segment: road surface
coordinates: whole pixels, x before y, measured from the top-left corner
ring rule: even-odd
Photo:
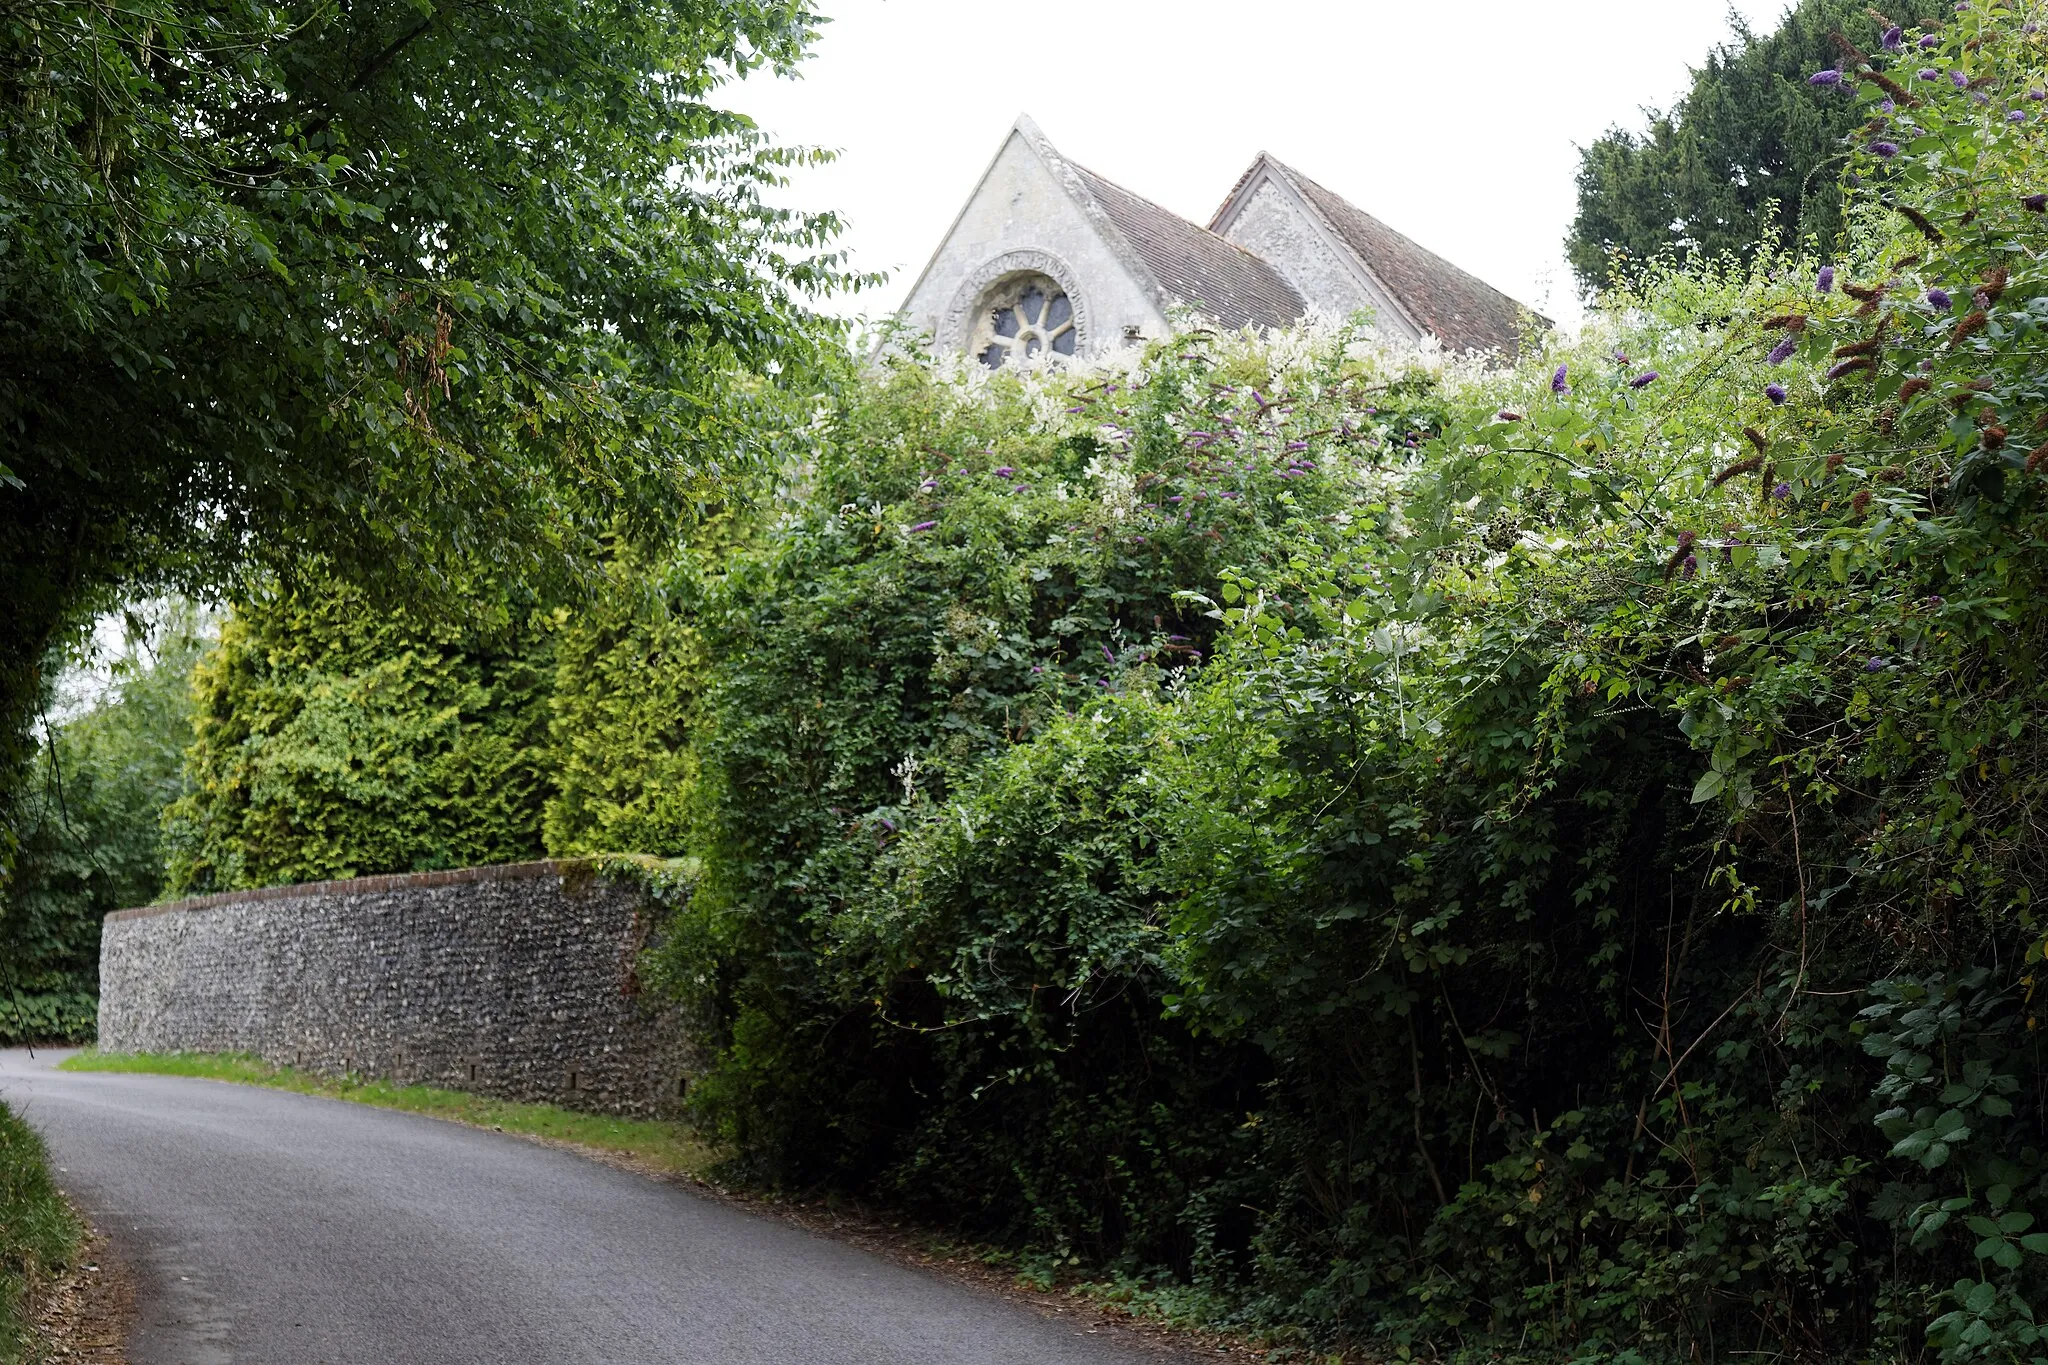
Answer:
[[[1160,1365],[1173,1359],[1135,1340],[927,1274],[668,1185],[492,1131],[291,1093],[188,1078],[51,1071],[58,1052],[0,1051],[0,1095],[45,1135],[61,1182],[125,1256],[138,1281],[139,1313],[130,1346],[131,1365],[307,1365],[590,1362],[595,1365]]]

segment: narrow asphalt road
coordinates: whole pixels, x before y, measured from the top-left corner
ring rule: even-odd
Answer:
[[[132,1365],[274,1365],[687,1362],[693,1365],[1154,1365],[1174,1359],[1139,1343],[924,1273],[651,1180],[501,1134],[348,1103],[197,1079],[52,1071],[62,1053],[0,1051],[0,1096],[45,1135],[62,1183],[126,1257],[138,1280],[139,1313],[129,1352]]]

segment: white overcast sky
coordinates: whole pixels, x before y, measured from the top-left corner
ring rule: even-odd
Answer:
[[[1323,0],[826,0],[832,18],[798,80],[752,79],[726,95],[780,141],[837,148],[837,163],[796,175],[787,202],[839,211],[851,224],[842,240],[859,269],[889,271],[890,283],[833,309],[879,317],[898,306],[1019,112],[1028,112],[1066,156],[1199,223],[1204,224],[1256,152],[1267,150],[1453,262],[1566,324],[1580,316],[1560,244],[1574,214],[1575,151],[1615,123],[1639,127],[1643,106],[1668,107],[1737,13],[1762,33],[1778,22],[1785,0]]]

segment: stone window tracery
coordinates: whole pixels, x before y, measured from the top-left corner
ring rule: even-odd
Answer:
[[[999,368],[1012,359],[1050,353],[1070,356],[1076,353],[1078,333],[1073,302],[1057,282],[1042,273],[1025,273],[1000,282],[984,296],[977,331],[971,349],[979,362],[992,369]]]

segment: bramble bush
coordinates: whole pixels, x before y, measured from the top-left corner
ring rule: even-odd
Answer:
[[[865,1186],[1126,1277],[1164,1265],[1251,1324],[1323,1345],[1375,1341],[1448,1353],[1668,1357],[1748,1351],[2032,1358],[2043,1275],[2040,1054],[2030,1019],[2039,795],[2040,383],[2041,37],[2019,11],[1967,9],[1943,30],[1866,37],[1881,56],[1821,76],[1813,97],[1866,104],[1852,157],[1854,237],[1830,268],[1769,253],[1747,267],[1645,273],[1583,338],[1500,377],[1440,376],[1418,439],[1353,440],[1376,417],[1340,340],[1293,355],[1194,336],[1154,350],[1111,397],[1022,424],[1046,443],[1108,435],[1133,480],[1122,540],[1186,532],[1189,497],[1266,483],[1276,514],[1221,561],[1178,568],[1157,633],[1106,642],[1095,695],[1039,706],[1023,729],[970,728],[974,701],[1018,696],[1001,685],[942,696],[966,733],[952,747],[900,722],[934,705],[880,649],[873,617],[914,579],[822,571],[749,609],[697,741],[707,800],[731,804],[670,958],[727,1031],[697,1104],[761,1171]],[[956,467],[958,449],[910,437],[900,484],[869,476],[832,529],[959,531],[976,479],[902,483]],[[939,602],[915,602],[933,656],[950,638]],[[1022,641],[973,669],[1046,665]],[[890,787],[904,754],[937,779]]]

